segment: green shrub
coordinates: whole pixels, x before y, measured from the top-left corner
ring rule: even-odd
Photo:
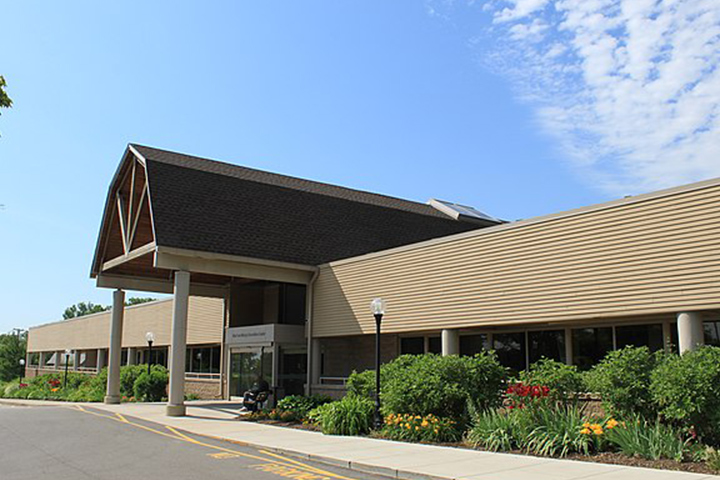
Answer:
[[[473,357],[426,355],[403,355],[381,367],[381,399],[384,413],[405,414],[425,416],[430,415],[454,420],[463,425],[468,419],[467,404],[479,411],[495,407],[499,405],[505,371],[493,354],[484,352]],[[348,384],[349,393],[367,397],[374,391],[374,371],[351,374]]]
[[[286,413],[285,419],[292,418],[284,421],[301,421],[305,419],[310,411],[321,405],[328,403],[332,401],[330,397],[323,395],[313,395],[309,396],[295,395],[284,397],[284,398],[277,402],[276,409],[280,412]]]
[[[571,366],[564,363],[549,359],[543,358],[529,366],[529,370],[521,372],[518,379],[525,384],[530,385],[539,385],[549,387],[549,398],[553,401],[565,404],[576,403],[579,395],[584,389],[584,384],[582,375],[578,370],[576,366]]]
[[[720,451],[713,448],[707,448],[707,451],[705,453],[705,462],[708,468],[714,472],[720,472]]]
[[[574,406],[549,405],[544,404],[534,408],[517,409],[506,411],[485,411],[474,416],[471,427],[466,436],[467,443],[474,447],[492,451],[505,451],[520,450],[541,456],[564,457],[572,453],[588,454],[592,451],[601,449],[602,438],[591,430],[584,427],[591,425],[584,416],[582,410]]]
[[[126,365],[121,367],[120,374],[120,395],[124,397],[130,397],[134,395],[134,386],[136,381],[143,373],[147,373],[148,366],[140,364],[141,365]]]
[[[681,426],[695,429],[705,442],[715,446],[720,445],[720,347],[705,346],[680,356],[671,355],[657,367],[652,376],[651,394],[663,417]]]
[[[167,371],[163,368],[156,368],[154,366],[149,375],[146,370],[135,380],[134,387],[134,396],[138,401],[153,402],[161,401],[166,396],[166,392],[168,381],[168,376]]]
[[[656,415],[656,409],[650,393],[651,375],[658,362],[658,357],[646,347],[628,347],[608,353],[606,357],[588,372],[585,378],[588,388],[592,391],[601,395],[604,407],[612,414],[622,416],[642,415],[650,418]]]
[[[320,426],[323,433],[335,435],[360,435],[368,433],[371,429],[373,425],[374,404],[370,399],[354,395],[348,395],[341,400],[325,404],[313,410],[314,414],[311,418],[314,418]]]
[[[516,420],[513,416],[494,410],[483,411],[473,417],[471,427],[466,436],[466,441],[475,448],[480,448],[494,452],[499,451],[512,451],[516,446],[515,437],[518,436]]]
[[[679,462],[683,460],[685,456],[691,452],[690,445],[690,440],[684,439],[682,434],[675,428],[662,424],[657,420],[651,422],[639,416],[620,424],[611,429],[606,429],[606,440],[620,452],[628,456],[645,458],[653,460],[666,459],[674,460]]]
[[[402,414],[390,414],[385,419],[385,423],[382,432],[383,436],[395,440],[418,442],[456,442],[460,437],[460,433],[455,422],[450,419],[442,418],[431,415],[426,416]]]

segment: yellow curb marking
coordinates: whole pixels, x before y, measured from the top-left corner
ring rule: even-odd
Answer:
[[[202,442],[186,435],[171,426],[164,425],[172,434],[158,430],[130,421],[121,414],[107,415],[91,411],[79,405],[73,405],[78,411],[129,425],[169,438],[183,441],[219,451],[219,453],[207,454],[213,459],[225,459],[243,457],[250,458],[268,463],[254,465],[250,467],[296,480],[328,480],[332,479],[345,480],[357,480],[311,466],[295,460],[264,450],[259,450],[261,454],[281,459],[279,460],[269,460],[264,457],[250,454]]]

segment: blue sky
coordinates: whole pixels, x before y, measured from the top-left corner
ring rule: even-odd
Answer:
[[[59,319],[65,307],[81,300],[109,304],[110,291],[96,289],[88,274],[107,186],[128,141],[224,160],[248,166],[421,201],[436,197],[473,205],[493,215],[512,220],[564,210],[623,196],[720,175],[717,154],[718,83],[717,78],[717,0],[693,0],[666,8],[641,1],[514,0],[509,2],[411,1],[266,1],[256,2],[12,2],[4,6],[0,42],[0,72],[16,105],[0,116],[0,269],[0,331]]]

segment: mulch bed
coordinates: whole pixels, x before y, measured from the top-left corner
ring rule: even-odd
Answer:
[[[659,460],[649,460],[641,458],[627,456],[620,453],[612,452],[605,452],[592,455],[571,454],[564,459],[572,460],[599,463],[656,469],[679,471],[711,475],[717,475],[717,473],[707,467],[706,463],[696,462],[677,462],[665,459]],[[317,426],[294,422],[286,422],[275,420],[251,420],[240,417],[239,420],[246,421],[269,425],[313,431],[322,431]],[[458,448],[475,449],[461,442],[456,443],[431,443],[433,445]],[[510,452],[497,452],[500,453],[526,454],[520,450]],[[381,439],[385,437],[375,434],[370,434],[369,437]]]

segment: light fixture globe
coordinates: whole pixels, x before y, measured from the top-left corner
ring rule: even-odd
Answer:
[[[154,342],[155,339],[154,334],[153,332],[147,332],[145,336],[147,342],[150,343]]]
[[[19,362],[20,366],[25,366],[25,359],[20,359]]]
[[[65,349],[64,353],[68,356],[72,354],[72,350],[70,349]]]
[[[386,303],[384,299],[380,298],[376,298],[374,299],[373,299],[370,306],[371,308],[371,312],[375,315],[384,315],[386,306]]]

